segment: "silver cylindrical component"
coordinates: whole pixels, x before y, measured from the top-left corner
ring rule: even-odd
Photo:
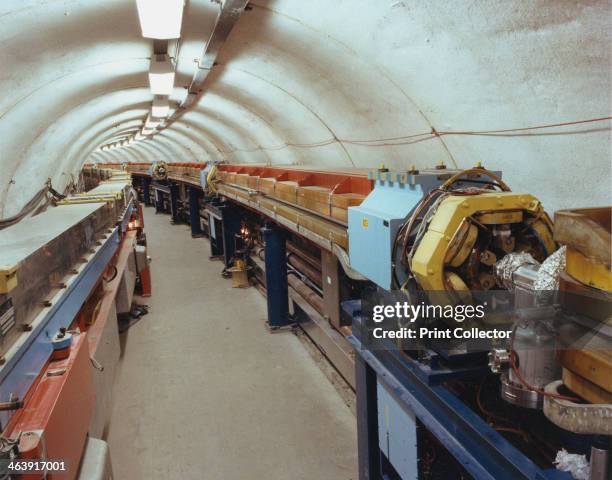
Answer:
[[[518,369],[522,378],[527,384],[540,389],[554,380],[559,379],[561,375],[561,366],[556,362],[555,355],[555,338],[554,333],[544,322],[518,327],[515,332],[513,343],[513,347],[518,357]],[[513,370],[510,370],[510,380],[518,384],[522,383]]]
[[[513,286],[528,289],[532,289],[538,275],[538,266],[534,264],[525,264],[520,266],[513,272],[512,277]]]
[[[507,369],[510,364],[510,355],[507,349],[492,349],[488,354],[488,365],[493,373],[501,373]]]
[[[514,290],[515,287],[531,288],[535,280],[539,263],[528,253],[509,253],[496,263],[494,269],[496,278],[499,285],[509,290]],[[520,269],[524,269],[520,275],[516,273]]]
[[[590,473],[589,480],[609,480],[609,450],[591,447],[590,464]]]
[[[536,292],[533,287],[538,275],[538,266],[533,264],[525,264],[520,266],[513,272],[512,277],[515,308],[520,309],[537,307],[541,303]]]
[[[516,359],[518,374],[511,367],[506,375],[502,378],[501,389],[502,398],[509,403],[528,408],[542,408],[542,395],[534,390],[543,390],[545,386],[561,377],[561,368],[555,358],[555,336],[554,331],[547,321],[543,320],[519,324],[515,330],[512,346],[517,358]]]

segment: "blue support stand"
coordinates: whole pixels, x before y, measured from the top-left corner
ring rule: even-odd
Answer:
[[[163,213],[163,196],[162,192],[158,189],[154,189],[155,200],[154,205],[155,203],[155,209],[156,213]]]
[[[217,258],[221,257],[225,258],[224,253],[223,228],[223,220],[224,216],[223,211],[224,206],[223,202],[218,199],[213,199],[208,202],[206,207],[208,214],[209,227],[208,230],[211,253],[211,258]]]
[[[288,325],[292,323],[289,318],[288,309],[288,293],[287,274],[286,251],[285,236],[283,230],[273,225],[268,225],[262,230],[265,246],[265,268],[266,280],[267,302],[268,326],[272,329],[277,329]]]
[[[357,405],[356,406],[358,446],[358,474],[360,480],[376,480],[380,478],[381,466],[381,453],[379,448],[377,398],[377,380],[376,373],[360,356],[356,355],[355,360],[355,378]]]
[[[359,480],[385,480],[388,476],[379,444],[379,421],[377,401],[377,385],[381,385],[393,396],[399,407],[417,418],[421,423],[476,480],[571,480],[569,473],[552,468],[541,469],[486,422],[441,382],[442,377],[431,373],[430,367],[408,359],[391,344],[387,345],[382,344],[373,349],[363,342],[368,332],[358,309],[353,309],[353,335],[347,338],[355,350],[358,449],[359,459]]]
[[[233,261],[235,250],[235,236],[239,233],[241,221],[241,217],[237,211],[229,205],[224,204],[218,208],[221,212],[222,218],[222,236],[224,261],[225,267],[230,267]]]
[[[171,219],[172,223],[179,223],[180,220],[178,212],[178,204],[179,188],[178,184],[172,184],[169,186],[170,190],[170,195]]]
[[[201,192],[198,188],[193,187],[189,187],[189,214],[191,233],[192,237],[201,237],[203,234],[201,227],[200,220],[200,215],[199,211],[200,209],[199,200]]]
[[[151,196],[150,198],[151,193],[150,190],[151,178],[149,177],[141,177],[142,179],[143,197],[144,203],[147,207],[152,205]]]

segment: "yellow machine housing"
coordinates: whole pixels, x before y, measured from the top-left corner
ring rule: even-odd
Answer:
[[[527,251],[540,260],[551,254],[557,247],[553,239],[551,223],[538,199],[529,194],[506,192],[492,192],[467,195],[451,193],[440,202],[422,239],[415,249],[410,266],[421,288],[427,291],[468,290],[462,283],[461,268],[470,268],[476,286],[482,289],[488,289],[494,286],[493,276],[488,272],[494,263],[506,254],[515,251]],[[496,246],[497,254],[487,248],[479,252],[475,248],[480,237],[505,228],[507,233]],[[512,225],[520,225],[525,226],[524,230],[532,237],[528,240],[517,234],[507,234]],[[468,288],[474,289],[473,282]],[[470,261],[472,266],[465,267]]]

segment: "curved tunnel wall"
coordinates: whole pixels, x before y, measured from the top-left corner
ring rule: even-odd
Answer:
[[[141,38],[135,4],[130,0],[63,1],[5,0],[0,6],[1,63],[0,86],[5,94],[0,100],[0,218],[15,214],[49,177],[57,189],[63,189],[86,161],[129,161],[162,160],[170,162],[225,160],[244,163],[299,164],[322,168],[375,167],[382,163],[391,168],[429,167],[442,160],[450,167],[470,167],[480,160],[486,167],[501,170],[512,189],[531,192],[540,197],[549,211],[567,207],[610,204],[611,161],[610,153],[611,57],[611,9],[609,1],[509,1],[467,2],[278,0],[253,0],[233,29],[205,83],[197,104],[161,133],[148,140],[109,152],[96,149],[142,123],[151,100],[147,78],[152,41]],[[177,79],[171,100],[175,105],[185,97],[195,66],[214,25],[219,6],[206,0],[190,0],[186,5],[180,45],[170,52],[177,61]],[[515,129],[593,119],[601,121],[527,130]]]

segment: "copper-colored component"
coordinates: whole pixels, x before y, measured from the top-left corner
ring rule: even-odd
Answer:
[[[612,271],[610,266],[603,263],[594,258],[587,257],[578,250],[568,246],[566,253],[566,271],[574,278],[584,284],[608,292],[612,292]]]
[[[605,349],[571,349],[569,350],[560,350],[558,353],[559,360],[563,367],[584,378],[612,395],[612,377],[609,373],[612,369],[612,351]]]
[[[555,237],[558,242],[567,246],[566,259],[567,263],[566,272],[576,280],[586,285],[612,293],[612,250],[610,246],[612,242],[611,224],[612,220],[612,207],[592,208],[560,211],[555,213]]]
[[[612,252],[610,248],[612,215],[612,207],[599,207],[570,210],[563,210],[555,212],[555,224],[554,229],[555,239],[558,243],[566,245],[581,252],[585,256],[595,259],[608,266],[612,264]]]
[[[298,182],[294,181],[277,181],[275,187],[273,195],[276,198],[286,201],[290,203],[297,204],[297,194]]]
[[[578,375],[569,370],[564,368],[562,374],[563,383],[571,390],[589,402],[595,404],[612,404],[612,393],[608,392],[597,385]]]
[[[523,221],[523,213],[520,209],[515,211],[506,211],[484,212],[475,216],[476,220],[481,223],[487,225],[497,225],[506,224],[519,223]]]
[[[466,220],[459,227],[457,232],[449,245],[445,258],[444,263],[449,264],[453,267],[458,267],[467,259],[476,241],[478,234],[478,228],[473,224]]]
[[[320,288],[322,287],[322,278],[321,271],[314,268],[295,254],[289,254],[287,258],[288,263],[297,270],[304,275],[316,285]]]
[[[297,292],[314,308],[323,316],[325,310],[322,298],[318,295],[303,282],[298,278],[294,275],[288,275],[288,282],[291,287]]]
[[[610,305],[612,305],[612,294],[589,286],[582,283],[573,278],[566,273],[562,271],[559,281],[559,302],[563,310],[572,313],[589,317],[601,322],[609,322],[611,317]]]
[[[316,234],[324,239],[332,242],[345,249],[348,249],[348,233],[346,228],[330,221],[313,213],[309,213],[269,197],[255,196],[249,195],[246,191],[220,183],[218,187],[219,193],[239,197],[250,202],[259,207],[264,214],[270,213],[281,217],[298,226]]]
[[[486,272],[483,272],[479,274],[478,278],[480,285],[483,290],[488,290],[494,287],[496,283],[495,281],[495,277],[491,274]]]
[[[489,250],[486,250],[480,254],[480,262],[488,266],[494,266],[497,261],[497,257],[494,253]]]

